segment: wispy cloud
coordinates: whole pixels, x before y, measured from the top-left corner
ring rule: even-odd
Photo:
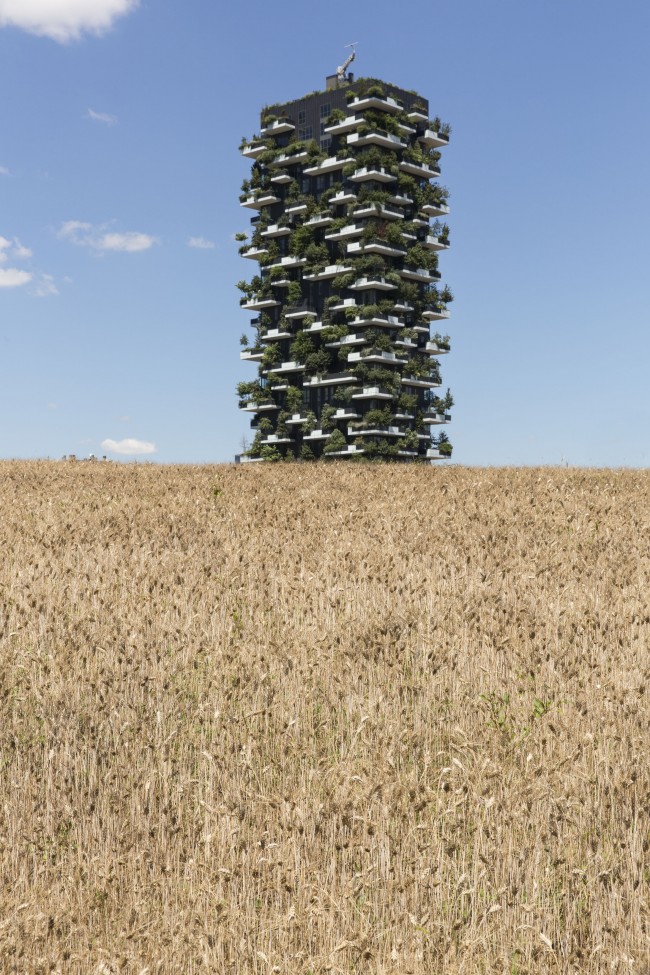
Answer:
[[[9,239],[0,235],[0,263],[5,263],[9,257],[16,260],[23,260],[32,257],[32,251],[23,245],[18,238]]]
[[[62,43],[80,39],[84,33],[99,35],[109,30],[117,19],[135,9],[138,5],[139,0],[70,0],[3,0],[0,4],[0,27],[13,26],[37,35],[45,36]]]
[[[187,244],[189,247],[198,249],[209,250],[214,249],[216,245],[214,242],[201,236],[193,236],[188,239]]]
[[[113,251],[132,253],[146,251],[159,242],[157,238],[151,235],[139,232],[131,231],[120,233],[107,230],[107,225],[96,227],[89,223],[78,221],[67,221],[60,228],[57,235],[60,239],[68,241],[78,246],[86,247],[100,252]]]
[[[9,176],[11,175],[10,171],[7,167],[1,166],[0,167],[0,176]]]
[[[31,281],[33,276],[30,272],[13,268],[0,268],[0,288],[11,288],[23,286]]]
[[[38,281],[37,281],[34,293],[37,297],[44,297],[55,296],[59,294],[59,291],[53,276],[48,274],[43,273]]]
[[[107,113],[97,112],[90,108],[89,108],[85,117],[105,124],[109,126],[112,126],[116,124],[118,120],[116,116]]]
[[[23,245],[17,238],[9,239],[0,235],[0,282],[0,288],[11,288],[23,286],[31,281],[34,275],[30,272],[12,267],[4,267],[9,260],[23,260],[32,256],[32,251]]]
[[[139,440],[131,438],[127,438],[117,441],[109,438],[102,441],[100,446],[106,451],[122,455],[131,455],[129,456],[154,454],[156,451],[156,447],[154,443]]]

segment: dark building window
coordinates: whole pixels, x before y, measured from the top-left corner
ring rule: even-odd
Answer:
[[[331,103],[325,103],[320,105],[320,115],[321,119],[326,119],[331,113]]]
[[[331,137],[327,137],[321,138],[320,143],[323,150],[327,150],[330,148],[331,144]]]
[[[298,112],[298,124],[300,125],[304,125],[306,121],[306,110],[302,110]]]
[[[304,126],[299,128],[298,135],[299,139],[305,140],[309,140],[313,138],[313,126]]]

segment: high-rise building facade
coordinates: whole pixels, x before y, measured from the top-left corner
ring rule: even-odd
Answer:
[[[257,364],[258,377],[238,384],[240,408],[252,414],[253,439],[244,460],[312,459],[322,457],[428,461],[451,456],[451,445],[443,429],[450,419],[451,393],[442,394],[439,358],[450,352],[449,336],[438,331],[447,318],[451,291],[440,283],[439,256],[449,245],[447,191],[438,184],[440,151],[449,143],[449,127],[430,117],[428,101],[417,94],[371,78],[354,79],[339,72],[324,90],[262,111],[260,135],[242,144],[241,154],[252,161],[252,173],[242,186],[241,206],[254,211],[250,232],[239,234],[241,256],[260,265],[251,279],[239,282],[242,308],[255,315],[242,339],[241,358]]]

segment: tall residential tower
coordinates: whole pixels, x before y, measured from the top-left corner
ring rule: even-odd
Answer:
[[[240,356],[257,364],[258,378],[238,384],[241,409],[251,413],[255,437],[244,459],[259,460],[360,457],[423,461],[451,456],[451,446],[442,426],[450,421],[451,394],[442,394],[439,358],[450,351],[449,336],[436,331],[449,316],[450,289],[440,285],[439,254],[449,247],[447,191],[438,184],[440,151],[449,141],[449,127],[430,117],[427,99],[371,77],[354,80],[342,70],[327,80],[327,89],[262,111],[260,135],[242,144],[241,153],[252,161],[251,176],[243,183],[241,205],[254,211],[250,234],[239,234],[242,256],[260,265],[251,280],[239,282],[242,307],[254,315]]]

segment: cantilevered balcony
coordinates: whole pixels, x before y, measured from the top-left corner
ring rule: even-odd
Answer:
[[[363,291],[372,289],[376,290],[385,291],[396,290],[397,286],[385,280],[383,277],[378,276],[376,277],[362,277],[357,279],[354,283],[349,286],[349,290]]]
[[[424,205],[420,208],[423,213],[429,216],[447,216],[450,212],[450,208],[448,205],[441,203],[429,203]]]
[[[440,355],[449,354],[450,349],[448,344],[442,345],[433,340],[427,342],[424,351],[428,354],[436,356]]]
[[[450,453],[442,453],[438,447],[431,447],[427,449],[426,458],[430,460],[442,460],[449,459],[451,455]]]
[[[308,441],[327,440],[331,436],[330,432],[320,429],[316,428],[309,433],[304,435],[303,440]]]
[[[369,109],[374,109],[386,111],[392,114],[398,113],[402,111],[402,105],[395,99],[391,97],[369,96],[359,96],[349,101],[348,108],[355,111],[365,111]]]
[[[270,182],[275,185],[284,185],[292,182],[292,177],[286,172],[281,172],[271,177]]]
[[[353,271],[352,267],[341,265],[329,265],[318,272],[304,275],[304,280],[309,281],[318,281],[330,279],[338,276],[338,275]]]
[[[276,374],[282,374],[303,372],[305,369],[305,365],[296,361],[283,362],[280,366],[273,366],[272,372]]]
[[[429,283],[440,279],[441,275],[437,270],[423,268],[415,269],[405,267],[398,272],[402,278],[418,282]]]
[[[241,307],[246,310],[255,311],[262,311],[268,308],[280,306],[280,302],[272,298],[253,298],[249,300],[241,302]]]
[[[254,361],[258,362],[262,360],[264,353],[264,349],[248,349],[240,351],[240,359],[246,361]]]
[[[451,414],[434,411],[427,411],[422,418],[422,424],[427,426],[445,424],[451,422]]]
[[[291,232],[291,227],[284,224],[273,224],[260,232],[260,236],[267,238],[272,238],[290,234]]]
[[[330,306],[330,312],[334,312],[343,311],[348,308],[352,308],[359,307],[357,302],[355,298],[345,298],[336,304]]]
[[[274,328],[272,329],[268,329],[266,333],[260,337],[260,342],[276,342],[284,339],[288,339],[292,338],[292,333],[282,328]]]
[[[401,247],[397,247],[382,240],[373,240],[366,243],[356,241],[352,242],[347,245],[347,254],[351,255],[372,254],[378,254],[388,256],[402,257],[406,255],[406,249]]]
[[[357,345],[362,345],[367,343],[367,339],[362,335],[358,335],[355,333],[342,336],[339,340],[325,343],[327,348],[339,348]]]
[[[378,316],[374,315],[369,317],[363,317],[363,306],[359,306],[359,313],[360,316],[349,323],[350,327],[379,327],[391,329],[403,327],[404,323],[396,316]]]
[[[277,268],[284,268],[289,269],[304,266],[307,262],[306,258],[302,258],[295,255],[287,255],[274,263],[266,266],[266,271]]]
[[[278,167],[286,167],[298,164],[303,164],[308,158],[308,153],[304,150],[299,150],[298,152],[290,153],[282,153],[275,158],[273,162],[273,166]]]
[[[382,147],[396,150],[406,148],[407,143],[395,135],[379,130],[374,130],[364,134],[357,132],[351,133],[346,137],[347,144],[361,147],[368,145],[376,145]]]
[[[359,182],[374,181],[387,183],[396,181],[397,176],[389,172],[383,168],[372,168],[364,167],[357,170],[348,177],[351,182]]]
[[[303,388],[319,387],[346,384],[355,384],[359,382],[357,377],[347,372],[343,373],[329,373],[321,375],[317,375],[310,378],[307,382],[303,383]]]
[[[258,403],[250,402],[245,405],[240,407],[240,410],[244,412],[248,412],[252,413],[276,411],[280,409],[279,405],[271,401]]]
[[[317,316],[317,312],[310,306],[306,304],[286,307],[284,313],[286,318],[293,320],[303,319]]]
[[[349,407],[344,408],[338,408],[331,418],[333,421],[344,420],[353,420],[360,419],[361,415],[356,412]]]
[[[393,425],[372,425],[367,427],[363,426],[348,427],[348,436],[372,436],[395,437],[403,436],[404,432],[400,427]]]
[[[310,421],[310,417],[298,413],[291,416],[291,417],[285,420],[286,426],[299,426]]]
[[[450,316],[449,310],[441,305],[435,304],[431,304],[422,314],[422,318],[431,321],[448,319]]]
[[[270,434],[259,442],[262,444],[267,445],[288,444],[293,443],[293,439],[289,437],[281,437],[276,434]]]
[[[241,153],[244,157],[249,158],[256,159],[270,147],[266,143],[254,141],[241,147]]]
[[[331,197],[329,201],[330,205],[337,206],[356,202],[357,198],[356,194],[349,190],[341,190]]]
[[[262,257],[268,254],[268,248],[262,248],[252,245],[251,246],[242,250],[241,256],[249,259],[258,260]]]
[[[355,394],[352,394],[352,399],[361,401],[366,400],[390,400],[394,398],[394,394],[386,388],[377,386],[365,387],[359,392]]]
[[[280,119],[270,123],[260,131],[263,137],[274,136],[284,134],[295,130],[295,125],[290,122],[286,119]]]
[[[333,222],[334,219],[330,213],[319,213],[314,215],[306,222],[306,226],[318,228],[325,226]]]
[[[429,119],[427,114],[417,110],[412,110],[406,114],[410,121],[416,124],[421,123],[428,123]]]
[[[447,146],[449,143],[449,136],[441,133],[439,131],[427,128],[422,135],[418,136],[419,141],[423,143],[428,148],[435,148],[435,149]]]
[[[391,365],[402,365],[408,362],[408,358],[400,358],[393,353],[373,348],[367,351],[357,352],[351,352],[348,357],[348,363],[358,362],[375,363]]]
[[[324,160],[320,163],[316,165],[303,170],[304,175],[315,176],[326,174],[337,169],[341,169],[347,164],[356,162],[355,158],[340,158],[332,157]]]
[[[422,243],[425,248],[436,251],[445,250],[449,248],[449,244],[446,240],[442,240],[440,237],[432,235],[427,235]]]
[[[325,234],[325,240],[338,240],[358,236],[364,232],[364,226],[352,224],[342,228],[340,230]]]
[[[240,201],[241,206],[253,209],[259,210],[266,206],[268,206],[279,202],[279,198],[272,193],[268,191],[249,195]]]
[[[352,131],[365,123],[365,116],[350,115],[342,120],[325,127],[324,133],[330,135],[337,135]]]
[[[410,377],[402,375],[401,379],[402,385],[406,385],[418,388],[429,389],[439,387],[441,386],[441,378],[437,375],[432,375],[426,378],[420,377]]]
[[[397,193],[389,198],[389,203],[395,204],[397,206],[404,207],[411,206],[414,204],[414,200],[411,197]]]
[[[399,167],[402,172],[415,176],[421,179],[430,179],[440,177],[440,171],[439,167],[404,159],[399,162]]]
[[[340,457],[347,457],[355,455],[359,455],[365,453],[364,449],[354,444],[352,445],[348,445],[340,451],[328,452],[323,455],[325,459]]]
[[[299,201],[291,204],[285,208],[285,214],[288,216],[295,216],[306,213],[308,211],[308,207],[307,203],[303,201]]]
[[[400,210],[395,209],[380,203],[370,203],[360,207],[352,212],[352,217],[356,219],[369,218],[373,218],[387,220],[404,220],[404,213]],[[413,202],[405,198],[398,198],[409,202]]]

